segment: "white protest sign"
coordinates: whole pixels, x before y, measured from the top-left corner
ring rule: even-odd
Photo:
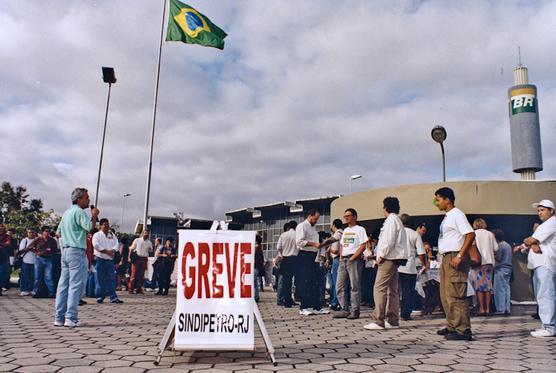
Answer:
[[[178,275],[174,349],[179,350],[198,350],[202,349],[213,350],[229,349],[236,350],[254,350],[254,303],[253,294],[254,274],[255,232],[243,231],[231,231],[179,230]]]

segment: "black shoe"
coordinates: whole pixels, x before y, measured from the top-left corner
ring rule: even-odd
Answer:
[[[284,304],[284,307],[287,308],[292,308],[293,305],[291,304]]]
[[[445,335],[446,340],[453,340],[457,341],[458,340],[469,341],[473,341],[473,338],[471,333],[460,334],[456,332],[456,333],[449,334]]]
[[[350,320],[359,319],[359,312],[351,312],[346,318]]]
[[[536,313],[530,316],[534,319],[540,319],[539,315],[540,314]]]
[[[122,304],[125,303],[121,300],[117,298],[115,299],[110,301],[111,304]]]
[[[98,303],[96,304],[102,304],[104,300],[104,298],[97,298],[96,302]]]
[[[445,336],[447,335],[456,334],[456,332],[447,328],[444,328],[436,331],[437,335],[441,335]]]
[[[80,306],[86,305],[87,303],[86,301],[81,299],[78,304]]]

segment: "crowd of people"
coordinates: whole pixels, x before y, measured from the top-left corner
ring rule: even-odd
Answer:
[[[489,232],[485,219],[474,219],[472,226],[464,213],[455,206],[456,197],[452,189],[445,187],[435,191],[435,205],[446,214],[441,223],[437,246],[434,253],[432,244],[422,240],[428,230],[425,223],[418,224],[413,230],[410,215],[400,213],[400,203],[396,197],[388,197],[383,200],[384,221],[377,241],[357,221],[357,211],[351,207],[344,211],[343,220],[335,219],[330,226],[331,233],[317,232],[314,228],[320,217],[319,211],[309,210],[303,223],[288,222],[277,243],[278,256],[273,259],[278,305],[288,308],[299,304],[299,314],[305,316],[333,313],[332,318],[359,319],[362,304],[374,308],[373,320],[363,327],[369,330],[383,330],[400,327],[400,321],[411,320],[415,311],[424,316],[436,312],[445,314],[447,326],[436,332],[449,340],[473,340],[470,316],[475,308],[477,316],[510,315],[510,283],[512,276],[512,246],[504,239],[504,232],[498,228]],[[549,199],[533,204],[541,221],[534,229],[533,234],[513,250],[528,253],[528,266],[533,272],[533,286],[542,327],[530,333],[535,337],[556,336],[556,221],[554,204]],[[330,294],[326,299],[327,282]]]
[[[317,232],[315,226],[321,216],[317,210],[309,210],[303,223],[291,221],[286,224],[277,244],[278,255],[274,260],[278,305],[288,308],[298,305],[302,316],[333,314],[333,318],[360,319],[362,305],[374,308],[373,320],[363,327],[368,330],[398,329],[401,321],[411,320],[415,311],[427,315],[437,312],[445,315],[447,326],[437,332],[449,340],[473,340],[470,316],[471,298],[477,301],[477,315],[487,317],[493,314],[509,315],[511,311],[510,298],[510,283],[512,276],[512,251],[527,253],[541,328],[530,333],[536,337],[556,337],[556,220],[554,203],[547,199],[533,205],[541,221],[533,227],[533,234],[513,249],[504,239],[504,232],[498,228],[489,232],[485,219],[477,218],[471,225],[463,212],[455,206],[455,193],[445,186],[435,192],[435,205],[446,214],[441,222],[436,253],[430,243],[423,240],[427,232],[426,223],[420,223],[413,230],[409,214],[400,214],[400,202],[395,196],[383,199],[384,222],[377,240],[358,224],[358,212],[352,208],[345,209],[343,220],[335,219],[330,226],[331,233]],[[56,231],[47,226],[41,227],[39,235],[30,227],[18,244],[13,230],[7,230],[0,222],[0,295],[9,288],[12,266],[20,268],[20,296],[55,298],[54,326],[78,327],[84,324],[78,317],[78,306],[86,303],[83,299],[86,294],[101,304],[108,298],[109,303],[122,304],[116,292],[125,289],[131,294],[142,294],[145,286],[157,290],[156,295],[167,295],[177,255],[172,238],[150,240],[150,233],[146,230],[129,245],[126,239],[120,240],[107,219],[99,219],[99,209],[92,207],[90,216],[86,212],[90,203],[88,192],[85,188],[76,188],[71,195],[72,206],[64,213]],[[257,236],[254,260],[254,297],[257,302],[265,270],[261,238]],[[144,285],[145,274],[149,256],[155,256],[152,279]]]
[[[0,222],[0,295],[10,287],[10,275],[13,269],[20,269],[19,278],[19,296],[31,296],[37,298],[55,298],[55,326],[77,327],[85,324],[78,318],[78,306],[86,304],[85,296],[95,298],[97,304],[102,304],[107,298],[110,304],[121,304],[117,291],[126,290],[131,294],[142,294],[148,257],[155,256],[152,278],[148,283],[149,290],[157,290],[156,295],[168,295],[172,273],[177,255],[172,238],[168,238],[163,245],[161,238],[156,238],[154,246],[149,238],[149,231],[145,231],[129,245],[125,237],[120,240],[106,218],[98,219],[99,209],[91,208],[91,217],[86,212],[90,202],[88,191],[83,188],[76,188],[71,195],[72,205],[63,215],[57,230],[52,229],[48,226],[41,227],[39,236],[33,228],[27,229],[25,237],[18,241],[13,229],[6,230],[4,225]]]

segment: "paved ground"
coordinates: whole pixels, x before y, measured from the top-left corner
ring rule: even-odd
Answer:
[[[374,371],[403,372],[408,371],[441,372],[525,371],[530,372],[556,372],[556,339],[533,339],[528,332],[539,325],[528,315],[491,318],[474,318],[472,321],[477,340],[471,343],[446,341],[434,333],[443,324],[441,319],[419,319],[403,324],[400,330],[373,332],[362,329],[371,311],[364,309],[362,321],[334,320],[329,315],[300,318],[296,309],[285,309],[274,305],[274,294],[268,291],[264,292],[260,307],[280,364],[275,368],[267,360],[262,338],[257,334],[257,352],[208,352],[166,353],[159,367],[153,365],[156,348],[174,307],[174,297],[156,297],[149,293],[143,296],[123,296],[124,305],[96,304],[91,299],[89,304],[80,308],[82,319],[88,322],[89,326],[76,329],[53,327],[53,299],[20,298],[13,289],[0,299],[0,371],[27,372],[115,372],[119,373],[155,371],[160,372],[258,372],[278,370],[284,372],[355,372]]]

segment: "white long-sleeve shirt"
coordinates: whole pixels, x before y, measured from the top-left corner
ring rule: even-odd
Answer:
[[[407,246],[407,239],[405,230],[402,222],[398,215],[393,213],[390,213],[384,222],[380,232],[379,238],[376,250],[377,258],[381,257],[381,258],[390,260],[399,259],[408,259],[409,255],[409,250]]]
[[[475,241],[478,249],[481,255],[482,261],[481,265],[485,265],[489,264],[494,265],[495,261],[494,252],[498,250],[498,245],[495,238],[494,234],[485,229],[476,229],[475,232]]]
[[[277,249],[279,253],[280,253],[282,257],[297,256],[299,250],[296,244],[296,232],[292,227],[287,231],[282,233],[279,238],[277,244]]]
[[[110,260],[114,258],[105,253],[101,253],[100,250],[109,250],[115,252],[119,249],[119,243],[115,235],[110,232],[106,234],[100,230],[93,235],[92,240],[94,251],[94,255],[99,258]]]
[[[306,246],[310,242],[314,242],[319,243],[319,237],[317,232],[315,228],[306,220],[296,226],[296,244],[299,250],[313,252],[318,252],[319,250],[318,248],[311,246]]]

